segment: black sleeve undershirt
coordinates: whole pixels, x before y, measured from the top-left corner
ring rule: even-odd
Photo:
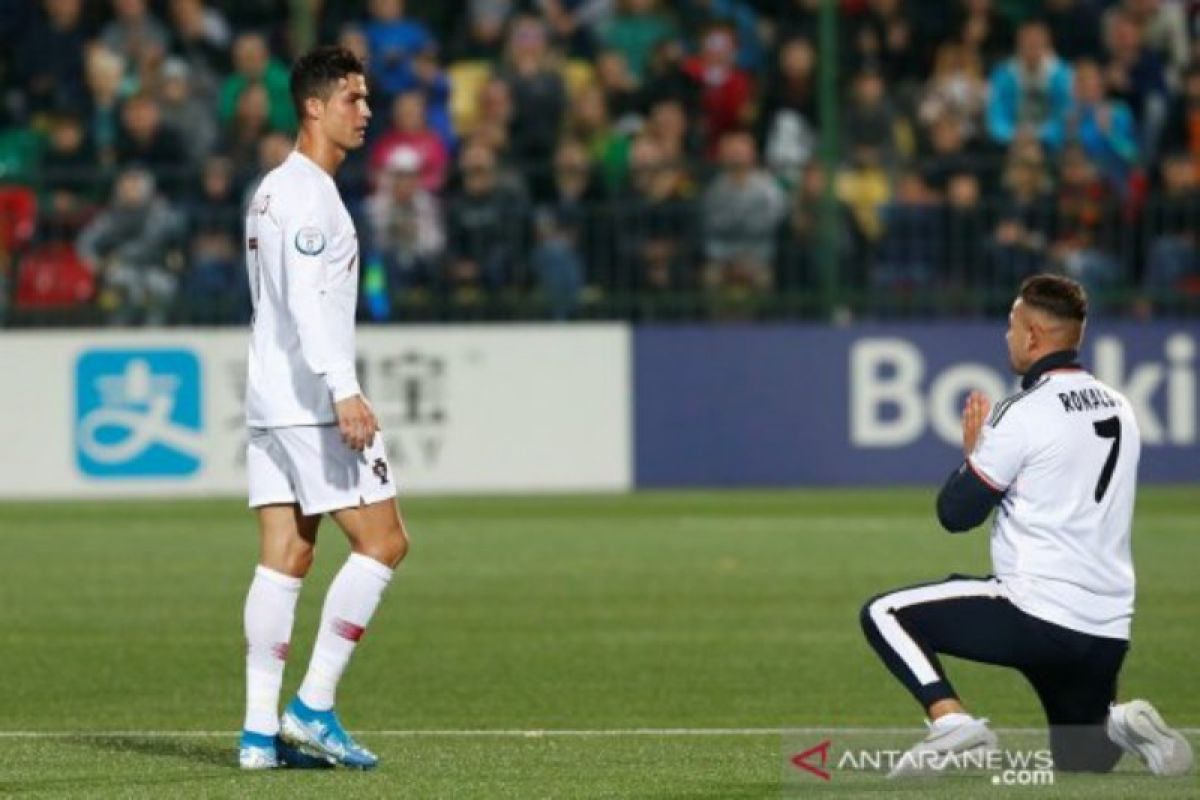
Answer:
[[[985,521],[990,513],[1000,502],[1004,494],[986,483],[965,462],[950,475],[938,494],[936,507],[939,522],[948,532],[955,533],[968,531]]]

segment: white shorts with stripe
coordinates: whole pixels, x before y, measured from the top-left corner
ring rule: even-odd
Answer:
[[[371,445],[360,453],[349,448],[344,442],[336,425],[309,425],[274,428],[250,428],[247,452],[247,472],[249,487],[249,506],[253,508],[273,504],[298,503],[304,515],[309,516],[373,503],[396,497],[396,488],[381,434],[376,434]]]

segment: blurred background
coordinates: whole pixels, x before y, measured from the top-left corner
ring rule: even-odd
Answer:
[[[349,155],[336,178],[357,226],[363,261],[359,375],[381,414],[392,458],[412,491],[606,490],[666,486],[937,483],[958,457],[958,414],[964,392],[981,388],[995,401],[1013,389],[1002,342],[1003,320],[1021,278],[1045,270],[1078,278],[1093,297],[1085,361],[1135,405],[1147,447],[1143,478],[1171,482],[1200,480],[1196,357],[1200,315],[1200,3],[1160,0],[480,0],[450,3],[431,0],[33,0],[0,6],[0,354],[36,404],[14,397],[6,438],[36,461],[4,470],[5,495],[242,492],[242,402],[248,302],[242,243],[243,208],[259,177],[288,156],[297,127],[287,87],[290,63],[315,43],[341,42],[366,62],[374,114],[366,146]]]
[[[1104,314],[1137,318],[1196,313],[1200,303],[1196,179],[1200,156],[1200,66],[1192,59],[1199,4],[1182,0],[495,0],[158,0],[30,0],[3,4],[0,13],[0,317],[6,325],[245,323],[248,311],[240,238],[243,202],[259,176],[286,156],[297,127],[286,86],[290,62],[314,43],[340,42],[368,63],[374,117],[366,147],[352,155],[337,178],[360,232],[366,264],[362,317],[376,321],[607,319],[636,321],[973,317],[1002,313],[1019,278],[1045,268],[1082,279]]]

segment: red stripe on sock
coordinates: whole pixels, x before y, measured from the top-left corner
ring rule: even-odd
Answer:
[[[352,642],[357,642],[361,639],[365,632],[365,627],[350,622],[340,618],[332,620],[332,628],[337,635]]]
[[[286,661],[287,658],[290,651],[290,643],[286,642],[280,642],[273,645],[271,649],[274,656],[281,661]]]

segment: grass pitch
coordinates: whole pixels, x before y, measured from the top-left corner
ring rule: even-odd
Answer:
[[[1117,774],[1100,777],[1057,776],[1054,787],[995,787],[982,772],[899,785],[871,772],[834,771],[831,781],[787,771],[787,755],[830,738],[832,760],[851,746],[907,747],[919,734],[919,710],[876,660],[857,629],[861,601],[881,590],[956,573],[988,572],[986,532],[954,537],[937,531],[929,490],[680,493],[513,499],[412,499],[403,504],[414,545],[351,666],[338,701],[343,718],[383,760],[375,773],[239,773],[234,750],[243,702],[241,608],[257,551],[252,518],[239,502],[0,504],[0,795],[71,797],[764,798],[821,795],[877,797],[1199,797],[1196,778],[1157,780],[1126,759]],[[1200,491],[1181,489],[1143,489],[1134,527],[1140,602],[1121,695],[1151,698],[1175,726],[1200,727]],[[1036,699],[1016,674],[947,659],[949,672],[971,707],[1004,729],[1041,725]],[[318,563],[302,594],[285,694],[302,676],[325,587],[347,551],[340,533],[327,523],[318,548]],[[1040,734],[1020,733],[1003,739],[1036,748]]]

